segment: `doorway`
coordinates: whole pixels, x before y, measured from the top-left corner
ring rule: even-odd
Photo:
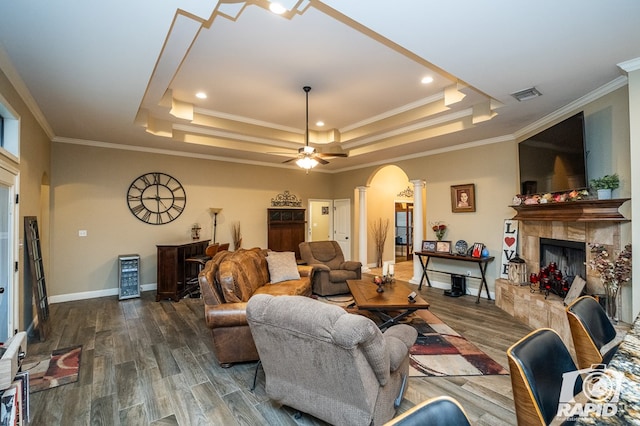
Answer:
[[[395,202],[395,254],[396,262],[409,261],[413,259],[413,202]]]
[[[18,231],[17,222],[17,207],[15,200],[17,181],[17,173],[4,168],[0,165],[0,290],[0,324],[4,324],[0,329],[0,342],[5,342],[12,334],[17,325],[15,316],[17,312],[18,288],[17,272],[14,266],[16,261],[16,244]]]
[[[318,241],[335,240],[341,247],[345,260],[351,260],[351,244],[350,240],[351,230],[351,217],[350,200],[346,199],[338,199],[336,200],[309,200],[308,227],[307,241]]]

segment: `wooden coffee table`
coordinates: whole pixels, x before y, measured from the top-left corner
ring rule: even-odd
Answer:
[[[413,292],[408,286],[401,282],[397,282],[384,285],[384,292],[380,293],[377,292],[377,285],[370,280],[347,280],[348,287],[354,299],[355,306],[359,309],[373,312],[380,317],[383,321],[379,328],[384,329],[392,325],[396,324],[402,319],[419,309],[428,309],[430,305],[420,295],[416,295],[413,302],[409,302],[408,295]]]

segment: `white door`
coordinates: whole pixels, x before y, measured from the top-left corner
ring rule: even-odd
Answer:
[[[13,333],[14,326],[17,326],[17,301],[18,297],[17,276],[14,266],[16,259],[17,223],[17,207],[15,201],[17,175],[0,166],[0,342],[6,341]]]
[[[351,260],[351,239],[350,241],[351,229],[350,199],[341,199],[339,200],[333,200],[334,206],[333,212],[334,214],[333,226],[334,230],[334,240],[338,242],[344,254],[345,260]]]

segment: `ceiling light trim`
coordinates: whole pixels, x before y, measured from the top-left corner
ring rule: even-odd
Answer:
[[[467,108],[467,109],[455,112],[438,117],[386,132],[356,140],[346,141],[341,142],[341,146],[346,150],[377,142],[381,140],[404,135],[416,131],[423,130],[443,124],[460,120],[473,115],[473,108]]]
[[[348,132],[394,116],[414,110],[418,108],[426,106],[430,104],[435,103],[444,99],[444,92],[439,93],[419,100],[382,113],[341,128],[339,130],[343,134]]]

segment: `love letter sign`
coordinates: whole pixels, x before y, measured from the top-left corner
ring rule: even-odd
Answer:
[[[503,278],[508,279],[508,266],[509,262],[515,255],[517,251],[518,225],[519,221],[508,219],[504,221],[503,236],[502,259],[500,275]]]

